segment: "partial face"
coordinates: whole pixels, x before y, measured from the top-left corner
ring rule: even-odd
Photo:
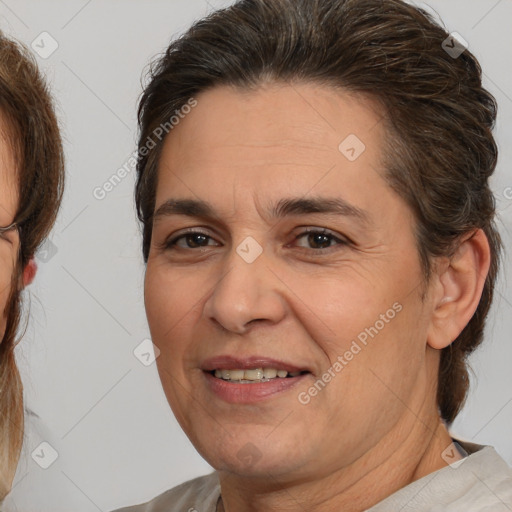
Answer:
[[[399,421],[417,421],[409,409],[416,410],[434,393],[426,349],[429,304],[420,300],[421,271],[413,233],[413,218],[407,206],[384,182],[381,155],[384,127],[374,103],[321,85],[270,85],[251,93],[220,87],[197,96],[197,105],[168,135],[160,163],[153,235],[145,282],[146,308],[153,341],[161,352],[157,362],[165,393],[176,417],[195,446],[213,467],[245,475],[284,475],[289,478],[327,475],[349,464],[386,438]]]
[[[0,226],[5,227],[11,224],[13,221],[18,203],[18,195],[16,179],[15,164],[6,125],[0,115]],[[6,326],[6,318],[5,311],[11,287],[13,274],[17,257],[19,244],[19,236],[17,230],[14,229],[4,233],[0,233],[0,310],[4,312],[0,320],[0,341],[3,337]]]

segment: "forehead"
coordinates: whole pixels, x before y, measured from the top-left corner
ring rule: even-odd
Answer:
[[[12,127],[9,126],[6,116],[0,111],[0,225],[4,225],[11,222],[14,215],[17,203],[17,177],[16,164],[12,142]]]
[[[205,156],[206,151],[213,157],[217,149],[222,149],[224,154],[229,147],[244,146],[248,149],[263,150],[279,145],[281,151],[287,144],[293,153],[313,146],[338,153],[338,144],[351,133],[373,144],[380,134],[378,130],[374,130],[383,118],[379,104],[368,96],[358,95],[332,87],[309,83],[270,83],[253,90],[246,90],[224,86],[216,87],[200,94],[196,97],[197,105],[180,122],[166,139],[165,146],[172,145],[177,158],[182,157],[184,152],[175,150],[185,143],[187,149],[194,149],[194,156]],[[193,155],[187,154],[188,159]]]
[[[381,154],[383,138],[383,117],[379,105],[368,97],[352,94],[329,86],[305,83],[295,84],[271,83],[252,90],[241,90],[226,86],[216,87],[196,96],[197,105],[181,119],[165,139],[159,166],[157,204],[164,200],[170,189],[182,195],[194,195],[204,198],[225,196],[226,201],[234,194],[272,195],[272,189],[286,186],[291,195],[303,195],[312,190],[319,194],[338,190],[349,196],[355,196],[367,190],[375,181],[381,170]]]
[[[0,107],[0,170],[1,174],[0,178],[6,179],[9,176],[13,177],[15,174],[15,162],[13,144],[14,129],[10,124],[7,117]]]

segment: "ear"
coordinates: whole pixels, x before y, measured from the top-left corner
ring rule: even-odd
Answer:
[[[32,257],[27,264],[23,270],[23,274],[22,276],[23,282],[23,286],[24,288],[30,284],[31,284],[36,274],[37,270],[37,265],[35,261],[34,257]]]
[[[427,336],[428,345],[435,349],[442,349],[451,344],[458,336],[469,322],[478,306],[490,265],[490,247],[486,236],[482,229],[478,229],[469,236],[463,239],[455,253],[447,263],[438,268],[435,287],[433,295],[433,308],[431,320]]]

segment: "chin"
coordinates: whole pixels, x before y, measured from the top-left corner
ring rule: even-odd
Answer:
[[[242,477],[252,478],[256,479],[260,478],[268,480],[270,474],[273,478],[277,478],[281,475],[290,475],[293,468],[290,467],[290,461],[289,454],[286,460],[281,454],[274,456],[267,454],[264,456],[252,453],[247,449],[241,461],[238,457],[238,453],[234,454],[227,458],[225,454],[221,458],[216,461],[209,461],[210,465],[219,471],[222,471]]]
[[[199,441],[191,438],[193,444],[204,459],[217,470],[235,474],[244,477],[264,478],[268,479],[270,473],[273,476],[286,475],[304,465],[301,460],[305,454],[296,441],[297,437],[284,435],[280,437],[269,435],[269,430],[265,429],[265,434],[254,431],[254,435],[249,434],[246,427],[245,433],[230,436],[223,430],[224,434],[213,439]]]

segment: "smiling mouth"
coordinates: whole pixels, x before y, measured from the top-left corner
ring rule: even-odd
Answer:
[[[285,370],[278,370],[274,368],[254,368],[252,369],[218,369],[207,372],[218,379],[236,384],[249,384],[271,382],[277,380],[294,378],[311,372],[305,371],[289,372]]]

